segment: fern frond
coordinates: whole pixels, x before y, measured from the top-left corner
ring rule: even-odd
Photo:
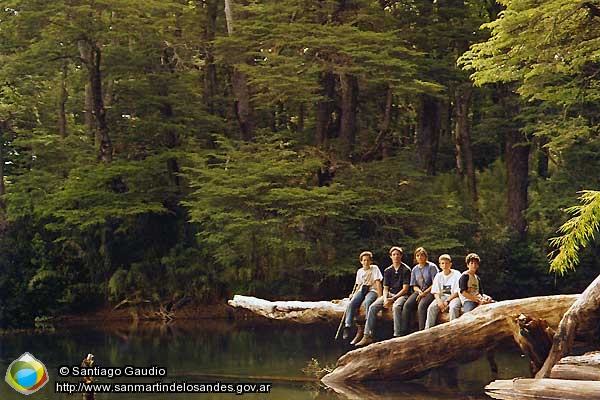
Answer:
[[[576,206],[570,207],[565,211],[573,217],[559,228],[558,232],[564,235],[556,237],[550,239],[550,243],[558,249],[548,255],[551,260],[550,271],[563,275],[569,270],[574,269],[579,262],[579,251],[589,243],[593,241],[600,228],[600,191],[582,191],[579,199],[581,204]]]

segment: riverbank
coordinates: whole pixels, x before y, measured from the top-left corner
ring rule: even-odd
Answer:
[[[111,307],[104,307],[89,312],[59,316],[53,319],[54,322],[84,322],[107,321],[122,321],[138,319],[143,320],[161,320],[160,316],[155,314],[158,310],[149,307],[137,308],[124,307],[115,310]],[[239,319],[248,320],[259,320],[266,319],[248,310],[239,309],[235,309],[225,303],[222,304],[207,304],[187,305],[173,312],[174,319],[179,320],[223,319],[235,320]]]
[[[61,315],[53,317],[45,317],[36,319],[35,326],[18,328],[0,329],[0,335],[12,334],[16,332],[49,331],[60,325],[85,324],[104,324],[130,322],[134,321],[163,322],[162,318],[156,314],[156,310],[150,307],[138,308],[120,308],[116,310],[111,307],[103,307],[87,312]],[[222,304],[189,304],[173,312],[174,321],[214,320],[267,322],[269,320],[248,310],[234,308],[224,303]]]

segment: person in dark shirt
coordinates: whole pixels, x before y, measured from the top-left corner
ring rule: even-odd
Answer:
[[[364,336],[355,346],[363,346],[373,342],[374,330],[378,313],[385,308],[392,307],[394,319],[394,331],[399,333],[400,325],[400,320],[403,306],[408,297],[409,288],[411,273],[410,267],[402,262],[403,251],[401,247],[394,246],[390,248],[389,253],[392,263],[389,267],[385,269],[383,276],[383,295],[370,305],[367,315]]]
[[[466,256],[465,261],[468,269],[461,276],[458,282],[460,303],[456,302],[451,303],[451,307],[460,307],[461,303],[465,313],[471,311],[479,305],[493,302],[492,298],[484,293],[482,284],[477,272],[481,261],[479,256],[475,253],[471,253]]]

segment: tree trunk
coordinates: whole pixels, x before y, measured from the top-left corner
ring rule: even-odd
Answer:
[[[305,107],[304,103],[299,104],[298,113],[297,132],[303,136],[304,131],[305,117]]]
[[[172,123],[174,116],[173,106],[169,100],[170,88],[170,77],[156,83],[158,94],[165,100],[161,104],[160,110],[164,120],[166,129],[163,133],[163,140],[167,148],[172,149],[178,147],[180,143],[180,138],[177,132],[169,125]],[[166,162],[167,171],[170,183],[175,187],[179,187],[180,182],[178,161],[176,157],[169,157]],[[173,53],[167,47],[163,54],[163,73],[172,74],[175,72],[175,61],[173,57]]]
[[[568,310],[560,322],[558,330],[554,336],[551,350],[542,367],[536,375],[536,378],[546,378],[550,376],[553,366],[571,350],[576,334],[583,332],[591,336],[591,339],[596,339],[600,329],[600,274],[586,289],[575,303]]]
[[[341,98],[341,102],[340,131],[339,135],[340,143],[339,152],[344,157],[351,156],[353,152],[355,143],[357,128],[358,89],[358,81],[355,76],[348,74],[340,74]]]
[[[470,135],[469,108],[473,87],[470,85],[457,88],[455,94],[455,135],[456,163],[460,176],[466,176],[468,190],[474,203],[476,203],[478,198],[476,182],[476,178],[472,147]]]
[[[426,171],[430,175],[435,175],[436,171],[436,162],[440,128],[440,109],[439,102],[434,98],[425,95],[422,100],[418,115],[418,121],[416,139],[418,159],[420,167]]]
[[[556,326],[560,318],[576,299],[578,295],[561,295],[504,301],[481,306],[453,321],[422,331],[418,331],[409,335],[372,344],[366,347],[349,352],[340,358],[335,369],[323,378],[323,383],[334,382],[395,379],[404,380],[413,378],[424,372],[445,364],[450,361],[467,361],[477,358],[503,341],[514,336],[515,323],[513,315],[522,313],[533,318],[545,319],[551,326]]]
[[[106,119],[106,110],[104,104],[102,85],[101,64],[101,49],[96,45],[92,45],[89,40],[81,39],[78,43],[81,58],[87,69],[89,74],[89,80],[93,113],[97,124],[97,133],[99,140],[98,158],[103,162],[107,163],[112,161],[113,149],[108,126]]]
[[[515,129],[507,133],[506,140],[506,158],[508,181],[507,189],[508,195],[508,223],[509,229],[513,238],[518,241],[525,241],[527,226],[527,222],[525,216],[528,204],[527,196],[528,186],[528,161],[530,146],[526,141],[524,134]]]
[[[295,301],[276,301],[274,302],[261,299],[255,297],[235,295],[233,299],[228,301],[229,305],[236,308],[242,308],[247,309],[257,314],[270,319],[283,320],[306,324],[327,321],[332,321],[341,318],[347,305],[347,300],[319,301],[315,302]]]
[[[546,399],[577,400],[584,400],[597,399],[600,392],[600,382],[596,381],[584,381],[553,379],[515,379],[511,380],[498,380],[491,383],[485,387],[486,393],[494,399],[517,400],[521,400],[525,398]]]
[[[549,168],[549,153],[548,148],[544,147],[548,142],[548,139],[544,137],[539,137],[538,142],[538,147],[537,151],[538,155],[537,166],[537,173],[539,178],[545,179],[550,177]]]
[[[589,352],[580,356],[570,356],[562,358],[558,363],[554,365],[551,371],[550,378],[558,379],[577,380],[600,380],[600,351],[596,351],[594,352]]]
[[[215,38],[218,12],[218,2],[214,0],[206,1],[207,9],[207,22],[204,33],[204,39],[207,44],[205,50],[206,54],[204,70],[204,101],[207,107],[209,113],[214,114],[217,110],[214,101],[217,89],[217,75],[215,62],[213,52],[212,43]]]
[[[86,130],[88,136],[93,143],[95,147],[99,145],[100,141],[96,131],[94,127],[93,102],[91,86],[89,79],[85,86],[84,111],[84,118]]]
[[[362,156],[362,161],[369,161],[375,159],[379,153],[383,157],[387,156],[385,149],[384,141],[390,132],[391,118],[393,102],[393,89],[391,85],[388,85],[386,93],[386,97],[384,107],[382,120],[379,132],[375,140],[375,143],[371,149]]]
[[[251,114],[250,95],[246,74],[240,71],[234,66],[231,83],[232,83],[232,89],[235,99],[235,105],[234,103],[236,117],[239,125],[242,139],[246,141],[252,140],[253,136],[253,123]],[[226,17],[227,30],[230,37],[234,35],[234,18],[231,6],[231,0],[225,0],[224,8]]]
[[[59,121],[58,126],[59,133],[62,138],[66,138],[67,134],[66,106],[68,98],[67,86],[67,65],[65,64],[62,69],[61,74],[61,81],[59,97],[59,110],[58,117]]]
[[[5,193],[4,172],[4,164],[5,166],[4,153],[5,153],[4,146],[8,129],[8,120],[0,120],[0,210],[4,211],[6,209],[6,205],[3,197]],[[0,227],[4,227],[4,213],[0,211]]]
[[[231,6],[231,0],[224,0],[224,9],[226,20],[227,31],[229,36],[233,36],[234,29],[233,22],[234,24],[233,14]]]
[[[317,102],[316,117],[316,125],[315,134],[316,145],[322,147],[326,147],[329,137],[329,132],[331,124],[331,114],[333,110],[333,98],[335,91],[335,79],[333,74],[329,72],[324,72],[320,80],[322,88],[322,95],[323,99]]]
[[[531,318],[523,314],[514,318],[515,324],[513,338],[521,350],[522,354],[529,356],[531,368],[533,374],[537,373],[542,366],[549,352],[552,345],[552,338],[554,335],[554,330],[550,328],[545,320]]]

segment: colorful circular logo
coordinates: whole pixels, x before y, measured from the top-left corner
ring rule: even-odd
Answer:
[[[17,359],[11,363],[7,370],[5,381],[18,392],[28,395],[35,392],[45,385],[48,381],[48,375],[45,366],[38,360],[29,353],[26,352]]]

